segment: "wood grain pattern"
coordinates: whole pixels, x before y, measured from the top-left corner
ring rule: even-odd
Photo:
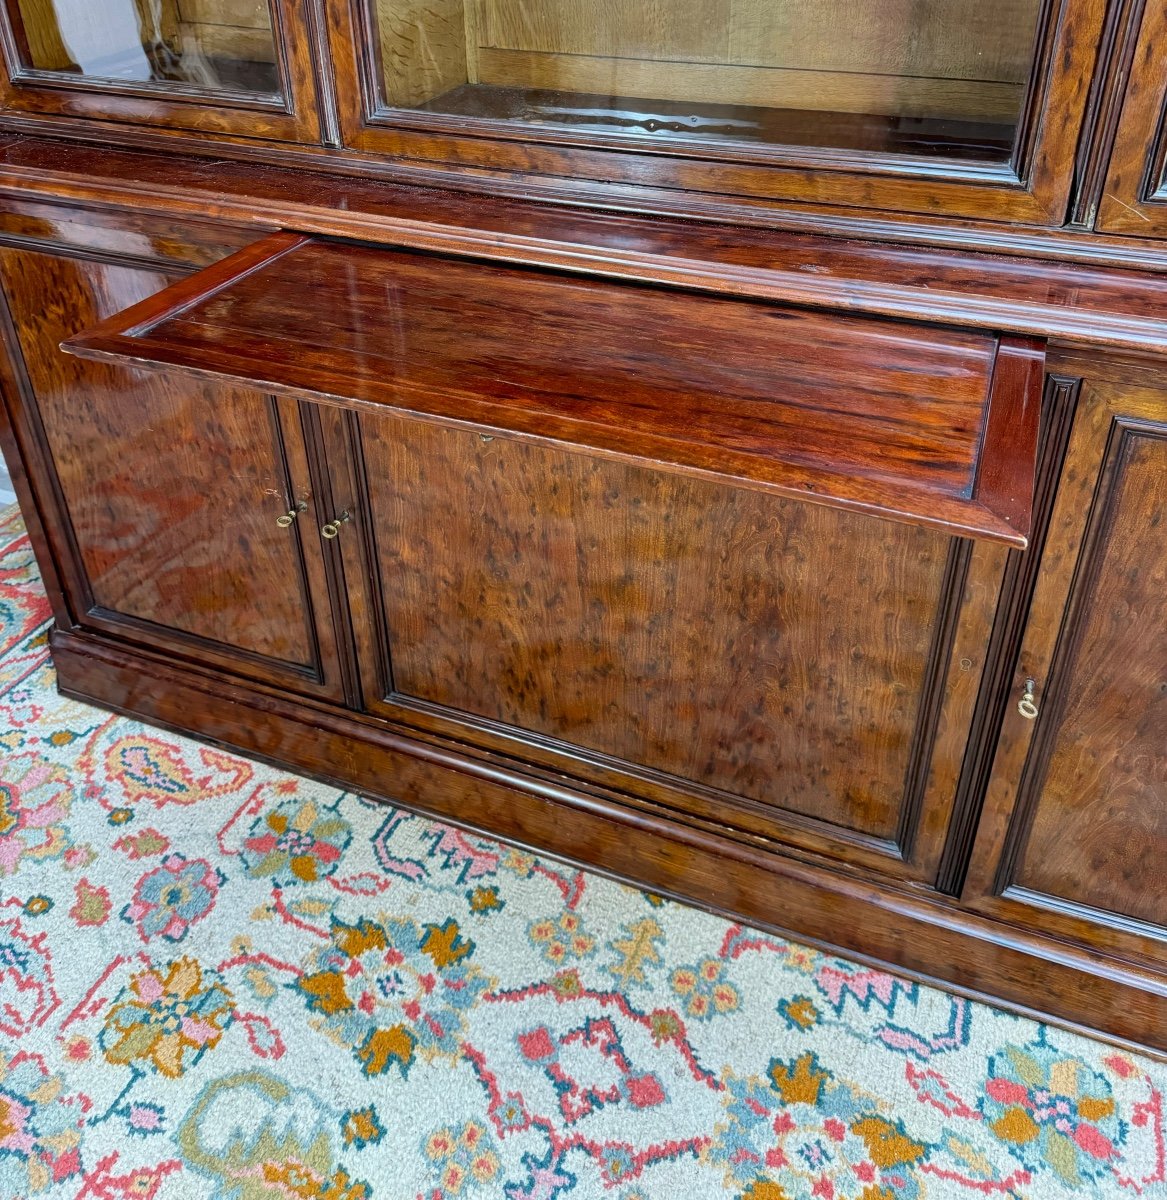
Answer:
[[[94,256],[104,254],[181,270],[207,266],[255,241],[254,232],[243,227],[184,219],[177,228],[174,220],[150,215],[77,208],[58,204],[7,198],[0,207],[0,239],[7,244],[52,252]]]
[[[1086,375],[1022,644],[963,900],[1001,919],[1139,961],[1167,964],[1162,856],[1164,776],[1167,718],[1163,688],[1167,673],[1163,589],[1167,547],[1163,534],[1167,510],[1167,400],[1154,371],[1071,363]],[[1033,723],[1022,720],[1015,708],[1025,678],[1037,680],[1040,715]]]
[[[1016,354],[998,354],[996,339],[950,330],[932,330],[606,284],[317,241],[292,246],[283,234],[270,239],[272,263],[255,265],[264,247],[239,257],[240,279],[223,286],[230,262],[211,269],[206,300],[191,299],[197,280],[67,344],[72,352],[172,367],[340,400],[360,401],[663,464],[768,490],[1024,545],[1026,488],[1024,472],[1003,471],[1018,512],[1000,511],[998,470],[982,471],[979,457],[990,413],[997,405],[1023,456],[1035,453],[1037,407],[1041,356],[1031,346],[1022,357],[1022,378],[990,395],[990,381],[1014,379]]]
[[[473,0],[376,0],[375,25],[381,64],[380,87],[384,102],[393,106],[412,107],[468,81],[469,75],[468,58],[473,57],[473,49],[467,46],[467,9]]]
[[[268,166],[180,157],[168,158],[165,181],[158,180],[156,155],[22,138],[0,148],[0,189],[10,196],[49,195],[179,217],[247,222],[265,233],[280,227],[471,257],[587,273],[603,278],[695,289],[709,294],[742,295],[795,305],[1047,337],[1072,345],[1167,353],[1167,284],[1160,259],[1149,260],[1147,270],[1093,262],[979,253],[965,249],[882,243],[792,231],[588,211],[495,196],[489,198],[431,187],[388,185],[379,179],[344,178]],[[1056,253],[1091,255],[1090,245],[1066,238]],[[1111,249],[1120,262],[1138,261],[1139,248]]]
[[[896,833],[949,542],[936,533],[526,445],[412,421],[365,417],[360,421],[396,692],[515,726],[730,793],[887,839]],[[842,596],[863,596],[862,605],[838,604]]]
[[[666,4],[633,5],[608,1],[583,7],[568,0],[482,0],[480,18],[479,80],[487,84],[568,90],[613,97],[641,97],[687,101],[697,108],[714,103],[1016,122],[1032,61],[1031,49],[1039,5],[1032,0],[948,4],[933,11],[907,10],[896,0],[858,5],[852,0],[788,0],[778,5],[760,0],[675,0]]]
[[[92,606],[109,614],[109,620],[130,619],[179,647],[204,643],[207,651],[267,675],[327,693],[297,530],[279,530],[274,519],[308,490],[307,479],[292,484],[283,458],[282,439],[296,434],[277,425],[271,402],[254,393],[84,362],[58,352],[62,338],[165,286],[167,277],[145,270],[5,249],[0,252],[0,274],[79,553]]]
[[[1167,235],[1167,125],[1163,122],[1167,107],[1167,74],[1162,70],[1163,49],[1167,39],[1167,6],[1152,1],[1144,6],[1142,23],[1098,213],[1098,228],[1143,237]]]
[[[1024,847],[1010,885],[1161,927],[1167,937],[1167,685],[1167,479],[1167,423],[1156,427],[1121,427],[1112,434],[1110,493],[1092,536],[1097,540],[1092,562],[1085,564],[1066,644],[1051,669],[1042,771],[1024,786],[1039,792]]]

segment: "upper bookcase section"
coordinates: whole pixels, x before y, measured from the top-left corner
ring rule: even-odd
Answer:
[[[378,48],[381,95],[388,106],[468,118],[494,120],[534,130],[600,134],[659,145],[700,142],[714,147],[811,146],[1005,163],[1016,145],[1042,0],[948,0],[927,4],[880,0],[858,5],[852,0],[663,0],[652,3],[605,0],[457,0],[420,5],[413,0],[372,0],[370,14]]]
[[[1088,104],[1101,105],[1095,82],[1121,77],[1108,63],[1127,44],[1115,30],[1140,14],[1099,0],[602,0],[0,0],[0,33],[7,78],[0,101],[9,112],[87,125],[87,135],[135,141],[143,127],[204,137],[316,143],[329,154],[381,156],[402,165],[545,192],[570,199],[688,215],[794,203],[1058,227],[1066,221]],[[1132,115],[1130,138],[1146,141]]]
[[[1093,0],[869,0],[652,0],[335,0],[334,43],[346,137],[355,147],[472,168],[558,176],[582,184],[653,186],[754,201],[793,200],[1060,224],[1065,213],[1075,148],[1100,40],[1105,5]]]
[[[3,0],[5,53],[10,83],[6,106],[27,111],[125,121],[201,131],[301,140],[320,139],[303,0]]]

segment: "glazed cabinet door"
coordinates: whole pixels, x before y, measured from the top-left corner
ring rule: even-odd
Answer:
[[[571,181],[581,189],[602,184],[647,185],[761,201],[777,199],[1035,222],[1062,221],[1077,139],[1105,16],[1103,0],[939,0],[924,5],[885,0],[664,0],[654,3],[581,4],[562,0],[329,0],[343,129],[349,144],[363,150]]]
[[[1145,5],[1142,27],[1136,48],[1098,217],[1098,227],[1103,231],[1144,237],[1167,236],[1167,72],[1164,68],[1164,56],[1167,45],[1167,4],[1152,0]]]
[[[0,245],[0,275],[5,299],[6,396],[72,616],[79,624],[308,694],[337,696],[341,684],[298,406],[248,390],[76,359],[59,351],[61,340],[172,283],[177,264],[156,264]]]
[[[316,85],[310,51],[314,18],[308,0],[2,0],[0,30],[7,73],[3,106],[21,112],[79,117],[284,140],[319,141]]]
[[[1087,363],[1082,391],[1044,553],[965,896],[967,903],[1010,922],[1119,954],[1167,965],[1167,584],[1167,394],[1155,378],[1107,377]]]
[[[925,529],[584,454],[420,420],[321,408],[332,452],[334,507],[352,517],[339,528],[357,627],[366,705],[381,716],[586,782],[630,805],[757,845],[791,847],[911,879],[932,879],[949,816],[1006,550]],[[352,468],[347,480],[334,468],[343,455]]]

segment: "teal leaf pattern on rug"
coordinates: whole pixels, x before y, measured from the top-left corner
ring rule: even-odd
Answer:
[[[1161,1063],[895,977],[385,805],[381,805],[59,697],[44,632],[50,613],[19,517],[0,512],[0,1200],[864,1200],[1167,1200],[1167,1068]]]

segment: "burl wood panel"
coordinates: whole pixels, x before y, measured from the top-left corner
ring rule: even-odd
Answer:
[[[0,251],[0,273],[92,596],[96,606],[281,662],[313,667],[317,658],[307,619],[301,561],[294,532],[277,528],[274,518],[286,509],[288,485],[270,401],[253,392],[78,360],[58,351],[61,340],[171,283],[162,273],[6,249]]]
[[[937,533],[558,451],[407,420],[361,417],[362,436],[394,682],[399,693],[505,723],[760,802],[883,838],[893,838],[901,814],[922,686],[940,600],[949,539]]]
[[[73,354],[170,367],[333,400],[356,401],[664,466],[1024,546],[1027,535],[1044,344],[963,331],[849,317],[319,240],[278,233],[158,297],[66,343]]]
[[[1167,649],[1167,425],[1155,431],[1126,430],[1120,434],[1112,493],[1098,531],[1098,550],[1074,599],[1077,614],[1066,636],[1070,643],[1055,661],[1048,700],[1057,729],[1045,730],[1044,769],[1028,786],[1038,792],[1027,840],[1012,882],[1032,891],[1167,928]]]

